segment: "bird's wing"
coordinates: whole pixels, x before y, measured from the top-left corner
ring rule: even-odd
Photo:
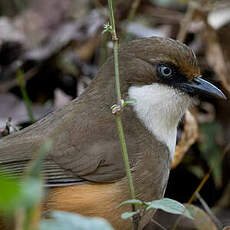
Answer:
[[[103,182],[116,180],[124,176],[124,171],[123,167],[118,167],[118,163],[115,153],[113,158],[111,155],[120,146],[118,142],[116,147],[114,143],[110,143],[109,141],[105,141],[95,140],[96,142],[89,143],[91,137],[89,136],[85,144],[79,142],[74,138],[78,136],[72,137],[66,133],[57,135],[52,137],[53,145],[50,152],[48,152],[46,157],[42,164],[42,174],[44,177],[46,182],[46,186],[52,187],[53,186],[62,186],[83,183],[88,181]],[[42,146],[43,142],[38,143],[36,139],[30,138],[30,140],[19,140],[20,131],[15,138],[11,138],[11,142],[4,138],[0,142],[0,173],[10,177],[21,177],[24,173],[31,160],[35,159],[34,155],[36,155],[40,146]]]
[[[46,182],[46,186],[51,187],[62,186],[76,184],[84,182],[85,180],[79,177],[73,176],[73,174],[63,169],[52,161],[47,160],[43,162],[42,169],[42,174]],[[9,161],[5,163],[0,163],[1,168],[0,170],[1,174],[10,178],[18,178],[22,177],[25,173],[26,168],[29,164],[30,163],[29,159],[24,161],[18,161],[12,162],[14,161]]]
[[[125,173],[117,130],[116,123],[109,107],[109,111],[108,115],[104,110],[99,114],[92,111],[90,114],[78,113],[77,117],[72,114],[65,116],[65,122],[61,126],[63,131],[57,130],[61,127],[58,126],[50,135],[52,138],[54,144],[53,149],[49,154],[49,158],[62,168],[72,173],[75,177],[79,177],[89,181],[100,182],[109,182],[117,180],[125,176]]]
[[[9,173],[21,176],[29,161],[34,158],[33,156],[46,139],[51,139],[53,144],[52,149],[47,155],[42,167],[42,172],[47,182],[47,186],[52,186],[76,184],[86,181],[101,182],[108,182],[115,181],[125,176],[125,172],[122,159],[119,140],[117,133],[115,121],[109,107],[108,112],[103,111],[99,114],[91,113],[87,116],[83,111],[88,108],[75,107],[79,112],[68,113],[68,108],[72,109],[71,105],[64,110],[58,111],[22,131],[4,138],[0,142],[0,171],[4,171],[5,174]]]
[[[116,146],[112,146],[113,143],[109,144],[109,142],[107,146],[99,142],[93,144],[89,149],[85,149],[85,152],[81,152],[81,148],[67,146],[60,154],[59,149],[56,153],[56,147],[52,150],[42,164],[42,174],[46,182],[46,186],[51,187],[70,185],[82,183],[90,181],[95,182],[109,182],[117,180],[121,178],[125,175],[124,172],[123,165],[117,164],[118,162],[115,155],[112,157],[106,157],[107,153],[113,154],[112,148],[116,149]],[[7,151],[8,158],[3,156],[0,147],[0,173],[7,176],[12,177],[22,177],[26,170],[26,168],[33,159],[33,154],[36,154],[36,152],[31,150],[31,152],[24,152],[18,151],[19,157],[15,158],[11,154],[10,148]],[[27,158],[20,159],[20,155],[25,155],[31,155]]]

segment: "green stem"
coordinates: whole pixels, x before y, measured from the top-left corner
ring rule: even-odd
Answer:
[[[118,50],[118,38],[116,33],[114,17],[113,10],[112,0],[108,0],[109,9],[110,17],[110,22],[112,27],[111,32],[113,42],[114,58],[115,78],[115,83],[117,98],[117,102],[118,106],[122,107],[121,102],[122,98],[121,97],[120,84],[119,75],[119,71]],[[124,162],[125,166],[126,174],[128,181],[131,197],[131,199],[135,199],[135,194],[133,181],[131,173],[128,155],[127,150],[122,123],[121,118],[121,114],[118,110],[115,114],[118,131],[122,152]],[[138,229],[138,222],[134,220],[133,223],[133,227],[134,229]],[[132,208],[135,212],[136,208],[133,204],[132,204]]]
[[[120,87],[119,74],[119,70],[118,55],[118,41],[117,39],[114,43],[114,59],[115,75],[115,82],[117,97],[117,101],[119,105],[121,102],[121,98],[122,100],[121,95]]]
[[[131,198],[134,199],[135,199],[135,194],[133,182],[131,173],[129,161],[128,157],[127,148],[125,140],[123,128],[121,119],[120,115],[116,114],[116,120],[118,131],[120,142],[122,150],[124,163],[125,165],[126,173],[128,180],[130,190]]]
[[[119,81],[119,70],[118,51],[118,39],[116,33],[114,17],[113,11],[112,0],[108,0],[109,9],[110,15],[110,20],[112,28],[111,35],[112,33],[112,38],[114,46],[113,45],[114,51],[114,58],[115,78],[115,83],[117,98],[117,102],[119,106],[121,102],[120,79]],[[128,156],[126,144],[124,136],[123,128],[121,119],[121,115],[118,111],[116,114],[116,119],[118,130],[123,156],[127,176],[130,189],[131,197],[133,199],[135,199],[135,195],[133,182],[131,174]]]
[[[28,95],[26,90],[25,85],[23,74],[23,73],[20,69],[17,73],[17,77],[19,84],[23,99],[25,103],[27,110],[28,115],[31,123],[34,123],[35,121],[32,110],[31,103],[31,102]]]
[[[113,42],[114,58],[115,77],[115,82],[117,97],[118,104],[120,103],[121,99],[120,85],[119,76],[119,70],[118,53],[118,38],[116,33],[114,17],[113,11],[112,0],[108,0],[109,10],[110,16],[110,20],[112,28],[112,29],[111,33]]]

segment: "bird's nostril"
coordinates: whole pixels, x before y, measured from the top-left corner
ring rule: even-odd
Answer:
[[[191,81],[193,82],[197,84],[197,85],[201,84],[198,78],[195,78]]]

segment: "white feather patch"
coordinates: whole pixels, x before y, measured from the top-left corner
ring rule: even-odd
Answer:
[[[177,126],[184,113],[185,113],[192,101],[192,99],[188,96],[171,87],[156,83],[151,84],[153,85],[137,86],[130,86],[128,93],[130,99],[135,99],[136,101],[133,105],[134,111],[136,112],[137,116],[144,124],[147,129],[160,141],[164,143],[168,146],[172,158],[173,160],[174,155],[176,142]]]

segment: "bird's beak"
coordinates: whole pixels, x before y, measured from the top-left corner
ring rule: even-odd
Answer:
[[[226,100],[227,99],[223,92],[217,88],[217,87],[205,80],[200,77],[196,77],[198,78],[194,78],[192,81],[189,81],[181,83],[179,87],[185,92],[192,96],[200,96],[224,99]]]

